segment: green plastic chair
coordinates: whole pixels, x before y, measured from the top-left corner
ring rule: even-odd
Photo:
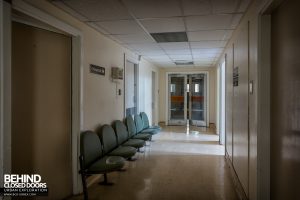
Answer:
[[[136,127],[137,133],[147,133],[153,135],[157,134],[160,131],[156,129],[144,129],[144,127],[143,122],[140,116],[140,114],[139,116],[138,114],[134,116],[134,119]]]
[[[114,126],[117,137],[118,144],[124,146],[131,146],[138,149],[138,150],[144,146],[145,146],[145,141],[140,139],[130,139],[129,136],[126,126],[119,120],[118,120],[114,122]]]
[[[87,188],[86,179],[89,175],[96,174],[104,174],[104,184],[109,184],[107,180],[107,173],[120,170],[124,167],[125,161],[124,157],[116,156],[106,156],[103,154],[101,141],[96,133],[92,131],[86,131],[81,134],[80,149],[80,155],[79,159],[80,163],[80,169],[79,173],[81,173],[84,196],[84,200],[88,200],[88,193]]]
[[[152,138],[152,134],[146,133],[141,133],[137,134],[137,131],[134,120],[133,120],[132,116],[127,116],[125,120],[125,124],[126,124],[129,135],[130,138],[137,139],[141,139],[146,141],[150,141]]]
[[[102,144],[104,153],[110,156],[120,156],[125,158],[126,159],[130,159],[136,154],[137,150],[136,148],[129,146],[119,146],[118,143],[116,135],[114,129],[109,125],[104,125],[101,130],[100,137]]]
[[[145,112],[141,112],[140,115],[143,122],[143,127],[144,131],[146,129],[155,129],[159,131],[161,131],[161,127],[159,126],[150,126],[148,117],[146,113]]]

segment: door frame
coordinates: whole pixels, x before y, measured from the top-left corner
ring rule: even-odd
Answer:
[[[227,66],[226,59],[226,53],[225,56],[221,59],[219,64],[218,65],[218,69],[220,70],[217,70],[219,74],[218,75],[218,100],[218,121],[217,132],[219,135],[219,143],[220,145],[224,145],[225,144],[226,136],[226,64]],[[224,63],[224,67],[223,65]]]
[[[132,56],[128,55],[125,52],[124,54],[124,70],[123,74],[124,78],[123,91],[124,91],[123,100],[123,116],[126,117],[126,99],[125,95],[126,91],[126,62],[130,62],[134,64],[134,75],[136,82],[135,92],[136,104],[137,113],[139,113],[140,109],[139,102],[139,62],[140,60]]]
[[[11,4],[6,1],[0,1],[0,63],[0,185],[4,184],[3,180],[4,174],[9,174],[11,171],[11,77],[11,16]]]
[[[151,105],[152,109],[152,125],[156,125],[157,115],[157,109],[156,111],[157,103],[157,91],[156,93],[157,89],[156,86],[157,86],[156,82],[157,78],[157,72],[152,70],[151,72],[152,92],[151,91],[152,95],[152,101]]]
[[[271,143],[270,142],[271,132],[270,134],[271,107],[270,109],[271,101],[271,34],[271,17],[272,11],[276,9],[284,0],[267,0],[265,4],[261,7],[258,16],[258,63],[257,72],[258,76],[257,93],[257,159],[257,199],[265,199],[267,200],[271,198],[270,193],[270,186],[271,180],[270,171],[271,167],[270,148]]]
[[[80,135],[83,130],[83,65],[82,32],[78,29],[57,18],[52,16],[45,12],[29,4],[22,0],[15,0],[6,8],[8,19],[6,22],[7,31],[11,32],[11,26],[12,18],[11,9],[16,10],[33,18],[51,26],[72,36],[72,64],[71,68],[72,70],[71,74],[72,78],[72,101],[71,105],[72,109],[71,135],[72,151],[72,176],[73,194],[78,194],[82,192],[80,175],[78,173],[80,167],[79,166],[78,158],[80,153]],[[10,77],[5,80],[1,79],[1,87],[7,88],[0,94],[1,107],[6,108],[4,115],[10,119],[3,123],[7,126],[5,134],[7,139],[3,146],[1,144],[1,149],[5,149],[5,156],[8,156],[3,160],[8,162],[6,168],[5,173],[11,173],[11,141],[10,143],[11,132],[10,128],[11,124],[10,120],[11,112],[11,39],[10,35],[4,36],[3,40],[8,42],[10,44],[4,44],[1,48],[1,56],[3,55],[2,50],[6,53],[7,64],[5,66],[1,64],[1,70],[5,70],[5,77]],[[1,138],[4,134],[1,130]],[[1,117],[1,123],[4,121]],[[2,156],[0,161],[3,162]],[[0,4],[2,10],[2,4]],[[3,175],[2,171],[0,175]]]
[[[184,72],[179,72],[174,71],[170,72],[166,72],[166,77],[165,75],[166,83],[166,96],[165,105],[166,103],[165,112],[165,124],[168,125],[169,115],[169,79],[169,75],[174,74],[190,75],[191,74],[206,74],[207,80],[207,102],[206,107],[207,105],[206,119],[207,119],[206,123],[206,127],[208,127],[210,123],[210,106],[209,100],[210,94],[210,84],[209,71],[202,71]]]

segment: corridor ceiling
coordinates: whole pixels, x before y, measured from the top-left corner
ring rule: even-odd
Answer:
[[[142,56],[147,60],[160,67],[177,67],[176,63],[182,66],[193,66],[210,67],[215,65],[231,35],[239,23],[251,0],[54,0],[53,3],[81,21],[86,23],[103,34],[119,43],[123,46]],[[180,42],[158,42],[152,37],[153,33],[179,33],[180,37],[172,35],[167,36],[173,40],[186,38],[186,41]],[[187,37],[181,37],[186,35]]]

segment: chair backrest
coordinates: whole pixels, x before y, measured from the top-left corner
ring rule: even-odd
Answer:
[[[138,114],[134,116],[134,119],[137,133],[141,132],[143,129],[143,122],[140,116],[140,114],[139,116]]]
[[[107,153],[118,147],[117,138],[115,132],[111,126],[109,125],[103,125],[101,129],[101,131],[100,135],[101,141],[103,145],[103,149],[104,153]]]
[[[129,117],[126,117],[125,121],[129,135],[129,137],[131,137],[135,135],[136,135],[137,131],[136,132],[136,127],[133,119],[131,115],[127,116]]]
[[[149,128],[149,120],[147,114],[145,112],[141,112],[140,115],[143,122],[143,129]]]
[[[96,133],[92,131],[86,131],[81,134],[80,149],[81,154],[83,157],[83,164],[84,169],[88,168],[91,164],[101,157],[103,153],[100,139]]]
[[[116,120],[114,124],[115,130],[117,136],[117,140],[119,145],[123,143],[129,139],[129,137],[127,129],[123,122],[120,121],[120,120]]]

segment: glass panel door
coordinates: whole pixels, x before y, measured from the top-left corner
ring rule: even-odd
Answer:
[[[191,125],[202,126],[206,126],[206,75],[204,74],[197,74],[193,75],[189,75],[189,118]]]
[[[182,125],[186,124],[187,117],[186,116],[187,111],[186,107],[186,88],[187,82],[186,75],[178,75],[173,74],[169,75],[169,124],[172,125]]]

